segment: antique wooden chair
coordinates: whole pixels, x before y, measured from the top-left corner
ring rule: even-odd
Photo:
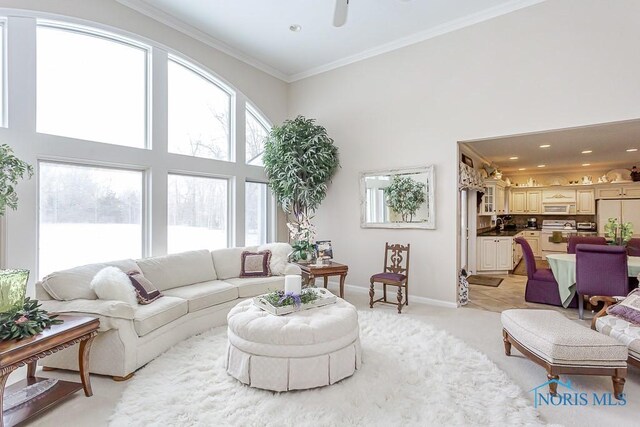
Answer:
[[[385,247],[385,253],[384,270],[382,273],[374,274],[370,279],[371,284],[369,293],[370,299],[370,309],[376,302],[381,302],[389,304],[396,304],[399,315],[404,305],[408,305],[408,289],[410,244],[405,245],[395,244],[390,245],[387,241]],[[387,285],[397,286],[397,303],[393,302],[387,300]],[[374,293],[375,295],[374,284],[374,283],[383,283],[383,297],[374,301]],[[405,288],[405,297],[403,302],[402,288]]]

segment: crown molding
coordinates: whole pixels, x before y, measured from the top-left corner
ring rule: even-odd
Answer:
[[[250,56],[232,47],[196,28],[149,4],[142,0],[115,0],[123,5],[166,25],[245,63],[285,82],[290,83],[310,77],[376,56],[433,38],[503,15],[547,1],[548,0],[515,0],[451,21],[428,30],[423,31],[335,61],[297,73],[289,75]]]
[[[205,44],[276,78],[285,82],[291,82],[288,75],[236,49],[231,47],[217,39],[196,28],[149,4],[142,0],[115,0],[119,3],[153,19]]]
[[[454,20],[430,29],[416,33],[411,35],[347,57],[298,73],[289,76],[289,82],[294,82],[300,80],[338,68],[376,56],[386,53],[458,30],[521,9],[547,1],[548,0],[513,0],[513,1]]]

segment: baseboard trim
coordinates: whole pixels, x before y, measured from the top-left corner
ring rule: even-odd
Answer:
[[[424,297],[412,295],[410,295],[410,302],[412,303],[416,302],[418,303],[448,308],[458,308],[458,305],[456,303]],[[368,294],[370,288],[361,286],[351,285],[345,284],[345,290],[351,292],[364,294]],[[339,286],[339,283],[335,282],[328,282],[331,284]]]

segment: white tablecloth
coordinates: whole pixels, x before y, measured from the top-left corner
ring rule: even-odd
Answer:
[[[549,254],[546,256],[555,279],[558,283],[560,296],[562,303],[565,308],[569,305],[575,294],[576,284],[576,254],[559,253],[557,254]],[[630,257],[628,259],[628,277],[636,277],[640,272],[640,257]]]

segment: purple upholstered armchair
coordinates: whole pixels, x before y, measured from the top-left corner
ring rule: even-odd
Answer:
[[[570,236],[568,239],[567,253],[572,254],[576,253],[575,247],[579,244],[604,245],[608,245],[607,244],[606,238],[602,237],[594,236]]]
[[[640,238],[632,238],[628,241],[627,246],[627,254],[630,256],[640,256]]]
[[[619,246],[610,246],[579,244],[576,248],[576,293],[578,297],[579,311],[579,318],[583,319],[584,296],[623,296],[629,293],[627,258],[626,248]]]
[[[521,245],[525,262],[528,278],[525,291],[525,301],[558,306],[562,306],[562,302],[560,298],[558,283],[556,281],[550,269],[538,269],[536,265],[535,258],[531,248],[527,241],[523,237],[519,237],[514,240]],[[570,307],[577,307],[575,299],[570,302]]]

